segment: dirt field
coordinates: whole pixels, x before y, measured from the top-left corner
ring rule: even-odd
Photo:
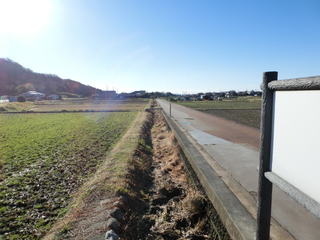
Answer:
[[[230,120],[242,124],[259,129],[260,125],[261,105],[261,97],[246,96],[248,97],[242,97],[226,99],[223,99],[223,101],[183,101],[177,102],[181,105],[200,111],[222,118]]]
[[[13,112],[76,112],[81,112],[104,111],[138,111],[144,108],[147,103],[148,103],[149,99],[133,99],[111,100],[112,99],[104,100],[82,99],[74,98],[76,99],[51,100],[47,100],[35,102],[20,102],[4,103],[0,103],[0,113]]]

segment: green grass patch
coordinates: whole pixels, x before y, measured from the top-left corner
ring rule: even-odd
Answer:
[[[68,113],[46,114],[12,114],[0,115],[0,223],[0,239],[11,239],[14,235],[25,236],[19,239],[40,239],[55,221],[65,213],[73,193],[78,189],[89,176],[96,172],[97,168],[105,159],[107,153],[128,129],[138,114],[134,112],[100,113]]]

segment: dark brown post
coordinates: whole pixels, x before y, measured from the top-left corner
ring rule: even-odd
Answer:
[[[259,188],[258,192],[257,215],[257,231],[256,240],[269,240],[270,234],[271,206],[272,204],[272,183],[264,176],[265,172],[271,171],[271,145],[273,114],[273,110],[274,92],[268,88],[268,83],[274,80],[277,80],[278,74],[277,72],[266,72],[263,74],[263,78],[262,89],[263,87],[262,101],[260,135],[261,142],[260,145],[260,154],[259,177]]]

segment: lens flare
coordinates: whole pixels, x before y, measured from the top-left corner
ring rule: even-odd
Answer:
[[[52,8],[52,2],[49,0],[0,0],[0,35],[5,34],[12,34],[20,36],[33,35],[43,29],[48,25],[50,19],[50,15]]]

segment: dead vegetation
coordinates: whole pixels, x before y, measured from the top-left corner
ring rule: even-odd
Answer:
[[[137,152],[132,165],[128,186],[131,190],[130,203],[128,206],[128,218],[121,235],[121,239],[140,239],[157,240],[164,239],[168,240],[183,239],[230,239],[230,238],[215,211],[201,190],[196,189],[195,185],[190,180],[178,146],[176,142],[173,134],[166,124],[160,112],[155,111],[153,114],[153,125],[150,133],[145,136],[150,136]]]
[[[187,239],[198,240],[215,239],[226,240],[230,238],[215,211],[201,190],[197,189],[188,176],[180,151],[173,134],[168,127],[159,110],[148,112],[143,124],[134,149],[131,153],[127,152],[126,157],[131,156],[120,168],[126,170],[120,174],[114,174],[112,169],[118,168],[117,157],[113,156],[111,162],[107,161],[105,166],[100,170],[92,181],[84,186],[84,190],[76,202],[78,206],[64,219],[57,224],[52,232],[44,239],[105,239],[105,235],[108,230],[112,230],[123,240],[141,239],[154,240],[178,240]]]

